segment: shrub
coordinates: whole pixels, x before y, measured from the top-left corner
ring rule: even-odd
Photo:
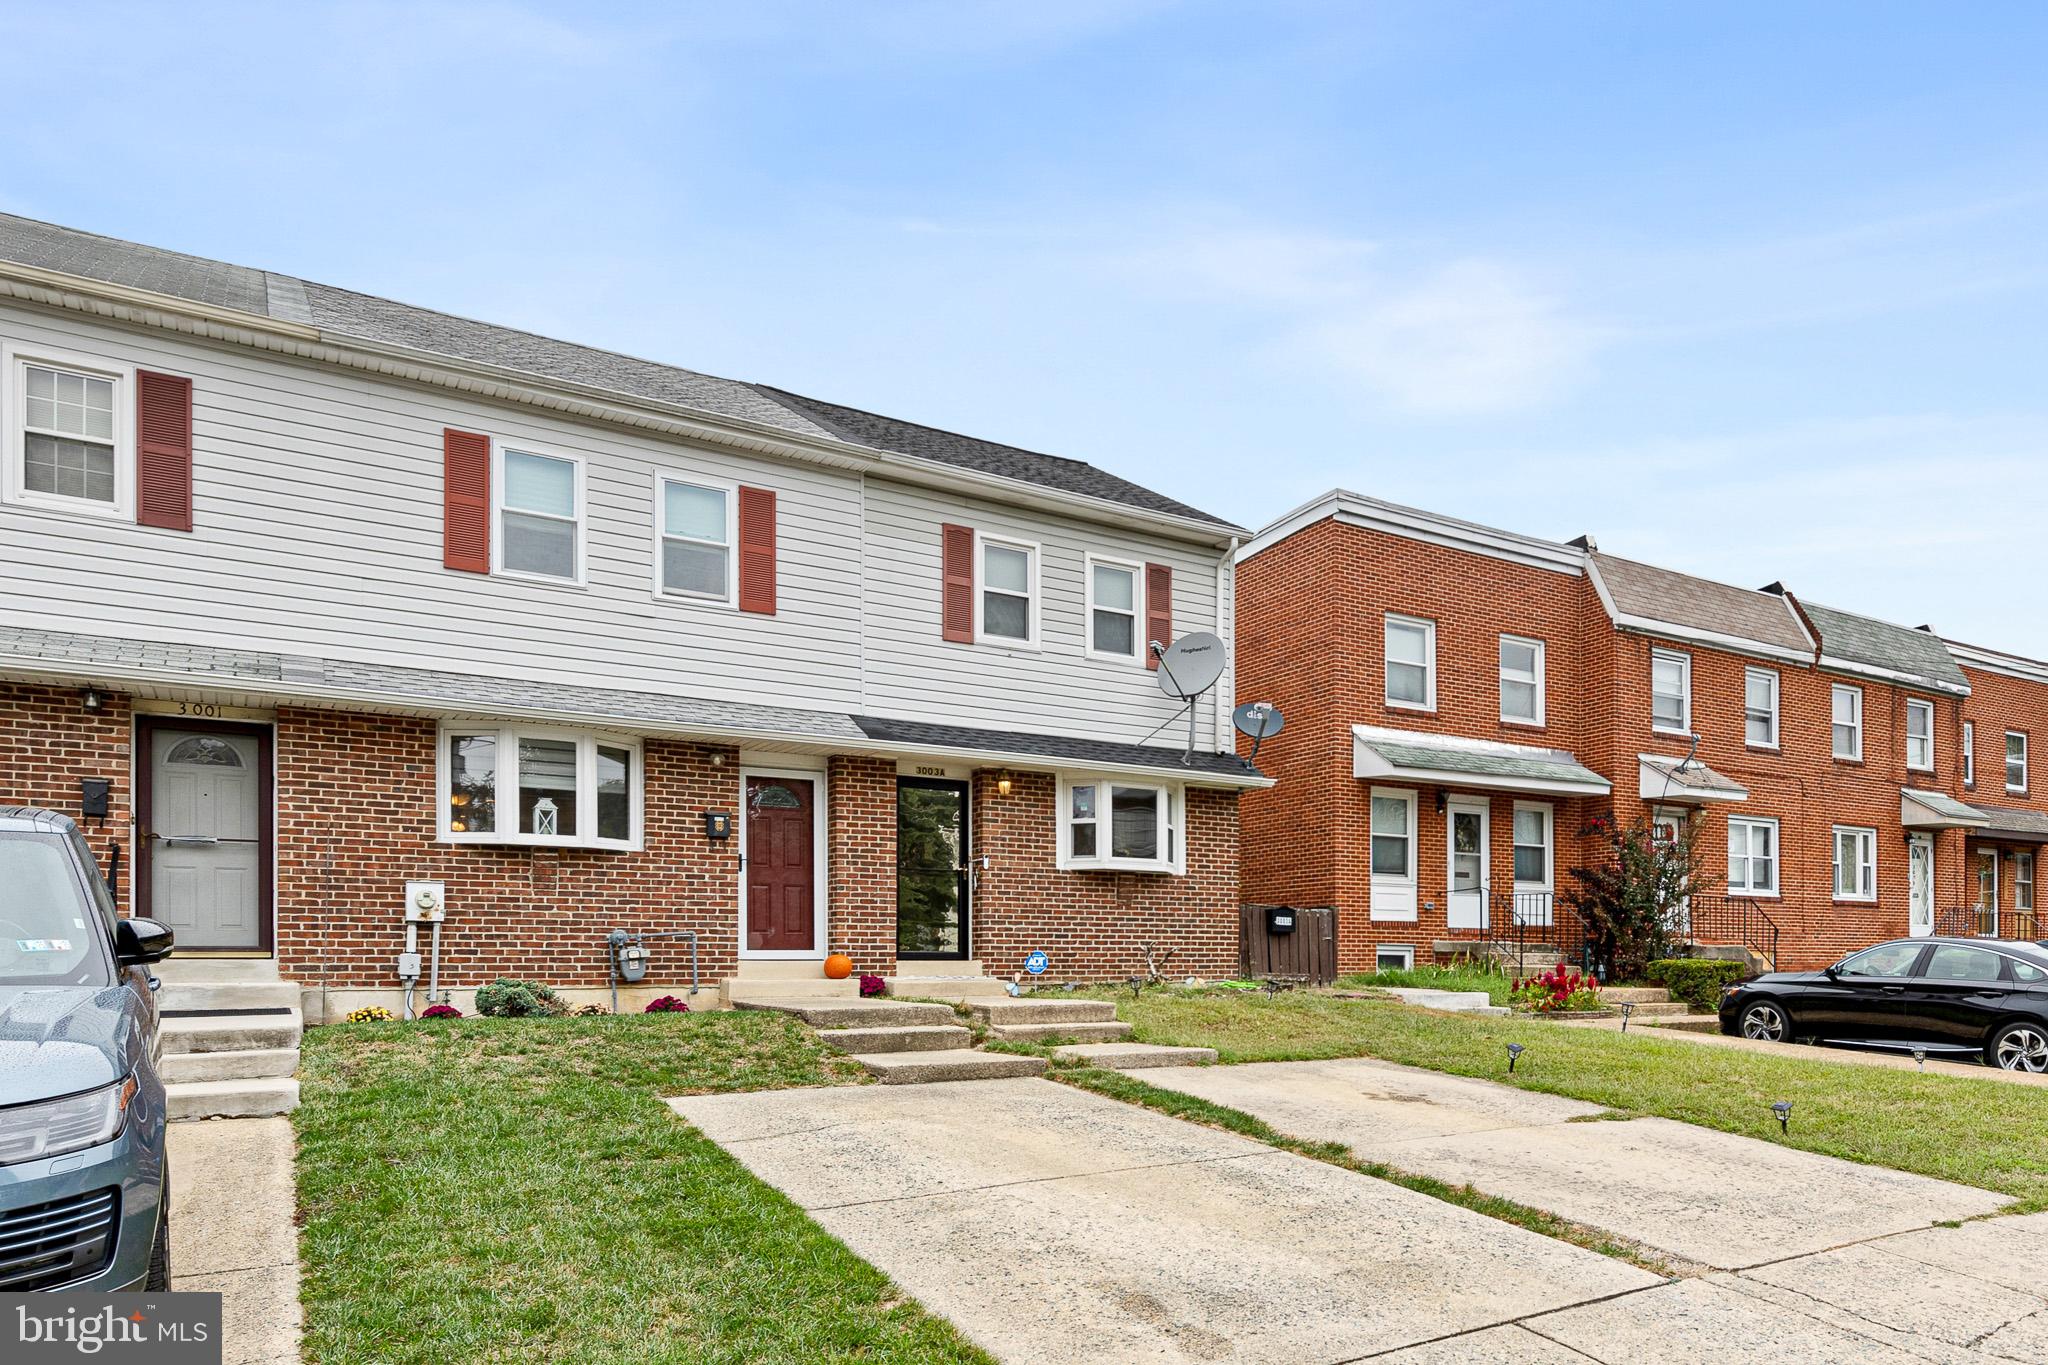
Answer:
[[[1599,986],[1594,979],[1560,965],[1543,974],[1515,982],[1509,998],[1513,1008],[1540,1013],[1582,1012],[1601,1008]]]
[[[449,1004],[434,1004],[422,1011],[420,1017],[424,1019],[459,1018],[463,1017],[463,1012]]]
[[[689,1012],[689,1006],[687,1002],[671,994],[653,1000],[644,1007],[644,1012],[654,1013]]]
[[[862,973],[859,979],[859,993],[862,997],[881,996],[887,994],[887,984],[884,978],[878,975]]]
[[[1694,824],[1682,822],[1677,839],[1662,838],[1645,816],[1624,824],[1609,812],[1591,819],[1584,833],[1599,855],[1592,862],[1569,870],[1574,884],[1560,899],[1586,926],[1589,946],[1612,980],[1640,980],[1649,961],[1671,957],[1675,927],[1689,888],[1698,883],[1701,862]]]
[[[500,978],[490,984],[479,988],[476,994],[476,1007],[480,1014],[493,1017],[533,1017],[562,1015],[567,1012],[566,1003],[551,989],[536,983],[507,978]]]
[[[358,1008],[349,1012],[345,1017],[347,1022],[354,1023],[381,1022],[393,1020],[395,1017],[392,1011],[385,1007],[377,1005],[371,1005]]]
[[[1646,971],[1647,979],[1666,987],[1674,998],[1696,1008],[1714,1010],[1718,1008],[1723,988],[1752,975],[1749,966],[1744,962],[1718,959],[1695,958],[1691,959],[1665,959],[1649,962]]]

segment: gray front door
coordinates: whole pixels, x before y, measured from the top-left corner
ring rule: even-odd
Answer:
[[[186,730],[164,727],[152,731],[149,826],[151,891],[149,913],[173,929],[181,946],[207,948],[258,948],[262,946],[262,744],[252,733]]]

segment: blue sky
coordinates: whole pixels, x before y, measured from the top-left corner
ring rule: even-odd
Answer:
[[[1154,0],[618,6],[5,6],[0,47],[23,55],[0,86],[0,208],[401,298],[1089,460],[1254,527],[1335,484],[1543,536],[1595,532],[1603,548],[1752,586],[1782,578],[1807,597],[2048,657],[2048,82],[2048,8],[2035,4],[1177,4]]]

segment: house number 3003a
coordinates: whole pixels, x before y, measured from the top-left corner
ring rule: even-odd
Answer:
[[[945,777],[949,774],[944,767],[924,766],[919,766],[916,770],[918,776],[927,777]]]

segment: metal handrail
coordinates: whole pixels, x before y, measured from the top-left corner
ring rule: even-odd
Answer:
[[[1779,927],[1753,898],[1742,896],[1704,896],[1695,894],[1688,898],[1684,940],[1688,945],[1732,943],[1760,957],[1774,970],[1777,966],[1780,937]]]
[[[1973,937],[2013,941],[2038,939],[2042,934],[2037,912],[2033,909],[2013,909],[1978,903],[1966,906],[1951,907],[1937,912],[1933,928],[1935,935],[1953,937]]]

